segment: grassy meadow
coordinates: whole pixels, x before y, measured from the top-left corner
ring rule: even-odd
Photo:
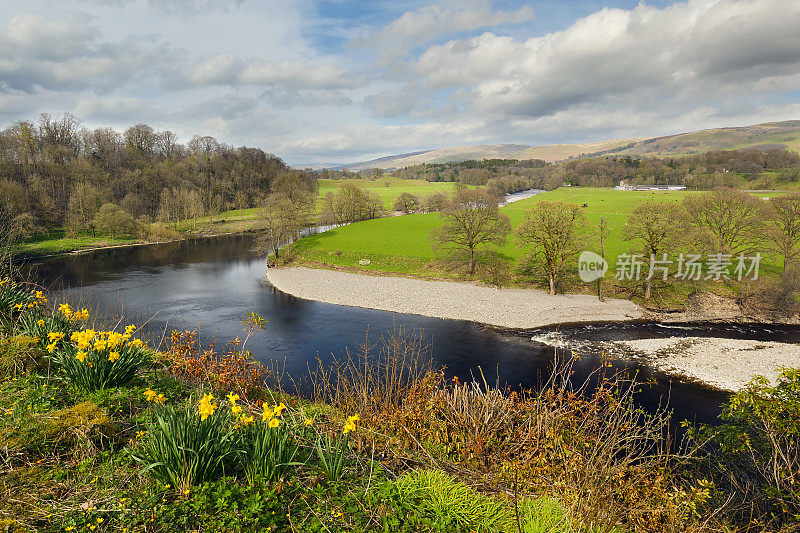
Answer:
[[[295,248],[302,258],[343,266],[350,266],[367,270],[389,270],[389,266],[401,266],[405,260],[409,268],[402,268],[396,272],[415,273],[411,265],[418,266],[435,258],[428,236],[433,229],[441,225],[441,219],[438,213],[383,218],[360,222],[306,238],[296,243]],[[693,192],[652,192],[618,191],[610,189],[562,188],[510,204],[500,210],[510,218],[513,229],[523,220],[524,212],[540,201],[564,202],[581,205],[586,203],[585,215],[592,224],[597,225],[601,217],[607,217],[612,232],[606,243],[606,255],[611,262],[631,246],[620,238],[620,231],[632,209],[644,201],[679,202],[688,194],[698,194]],[[514,261],[524,253],[515,244],[513,238],[509,237],[507,243],[500,251]],[[370,265],[359,265],[358,260],[365,258],[371,259]]]
[[[439,278],[462,279],[465,275],[460,269],[447,267],[439,259],[429,238],[430,232],[443,223],[438,213],[383,218],[360,222],[300,240],[293,245],[297,262],[314,266],[325,266],[352,270]],[[598,223],[603,216],[607,219],[611,232],[606,241],[605,252],[610,265],[610,271],[606,278],[612,282],[609,290],[618,297],[639,298],[635,287],[613,282],[614,268],[618,255],[632,252],[636,244],[622,239],[622,230],[632,210],[643,202],[680,203],[689,195],[702,194],[694,191],[621,191],[604,188],[569,188],[565,187],[505,206],[500,210],[510,218],[512,229],[521,223],[525,212],[540,201],[563,202],[579,205],[586,204],[584,211],[594,233],[589,249],[599,252]],[[729,296],[738,292],[738,284],[732,283],[693,282],[673,280],[658,290],[657,300],[663,308],[681,307],[687,296],[698,288]],[[518,247],[513,235],[509,235],[506,244],[498,250],[502,255],[513,263],[525,254],[526,250]],[[761,273],[780,273],[779,260],[762,251]],[[590,291],[594,289],[572,277],[565,280],[568,286],[567,291]],[[527,276],[517,278],[516,282],[523,285],[538,284],[541,280]],[[777,193],[754,193],[760,197],[768,197]]]

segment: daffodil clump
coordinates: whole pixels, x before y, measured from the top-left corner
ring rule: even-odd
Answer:
[[[42,291],[35,289],[31,290],[24,284],[16,282],[8,278],[0,278],[0,319],[3,323],[7,324],[30,311],[38,311],[44,307],[48,302]]]
[[[48,331],[46,350],[74,384],[86,390],[95,390],[124,385],[130,382],[141,367],[149,363],[149,355],[144,342],[140,339],[133,337],[135,325],[128,325],[123,333],[112,331],[96,331],[90,328],[75,330],[67,337],[63,331]],[[83,317],[88,316],[85,309],[80,311],[73,311],[67,304],[63,304],[60,311],[66,318],[74,320],[76,316]]]
[[[287,408],[283,402],[271,405],[266,401],[262,405],[261,423],[249,424],[243,433],[241,454],[246,476],[249,482],[253,484],[257,480],[275,481],[287,476],[292,469],[300,465],[296,460],[299,450],[300,440],[304,437],[305,429],[309,424],[297,424],[293,418],[284,418],[284,412]]]
[[[147,425],[137,436],[127,452],[158,480],[183,492],[190,490],[190,486],[213,480],[224,472],[226,468],[232,465],[235,458],[237,433],[234,429],[230,409],[221,409],[213,394],[205,394],[199,399],[180,405],[170,404],[162,394],[148,388],[143,394],[149,402],[155,404],[151,411],[152,418]]]

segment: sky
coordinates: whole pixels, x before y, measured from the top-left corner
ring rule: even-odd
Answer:
[[[72,113],[89,128],[110,126],[121,130],[140,122],[176,133],[183,143],[196,134],[213,136],[226,144],[260,147],[294,165],[353,162],[394,154],[461,145],[508,143],[534,145],[664,135],[702,129],[800,118],[800,0],[572,1],[455,0],[442,2],[362,0],[5,0],[0,3],[0,128],[21,120],[34,120],[42,113]]]

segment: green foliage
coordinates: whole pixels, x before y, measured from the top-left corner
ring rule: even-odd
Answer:
[[[417,470],[400,477],[396,483],[402,501],[410,504],[419,512],[432,520],[431,528],[448,531],[475,531],[479,532],[502,531],[510,531],[513,526],[513,516],[508,505],[494,498],[482,495],[464,484],[453,479],[441,471],[431,470]]]
[[[349,438],[349,432],[341,434],[338,434],[334,437],[324,434],[320,435],[315,443],[315,451],[323,471],[329,481],[337,481],[340,479],[344,464],[344,459],[348,448]]]
[[[534,499],[524,498],[518,502],[515,516],[518,512],[519,518],[519,524],[521,527],[521,533],[565,533],[573,531],[569,518],[559,502],[553,499],[545,498]]]
[[[722,476],[721,483],[733,483],[732,492],[743,498],[749,492],[754,493],[755,506],[772,513],[781,520],[791,517],[795,520],[800,520],[800,369],[784,369],[778,379],[777,384],[773,386],[762,376],[755,377],[750,384],[732,396],[720,415],[722,422],[719,426],[701,426],[698,430],[690,429],[690,434],[701,441],[708,441],[709,457],[714,467],[718,464]]]
[[[45,369],[48,361],[43,351],[37,347],[39,339],[28,335],[19,335],[6,338],[0,338],[0,378],[15,377],[22,372],[30,373],[39,370]]]
[[[246,425],[241,429],[240,461],[245,467],[246,477],[249,483],[253,484],[260,480],[269,481],[276,481],[288,475],[292,468],[304,464],[295,460],[298,456],[299,446],[296,429],[290,426],[291,420],[274,418],[278,422],[275,427],[270,427],[270,420],[257,421]]]
[[[93,223],[96,230],[102,233],[111,235],[112,237],[123,235],[134,235],[137,231],[137,226],[136,222],[132,216],[117,205],[111,203],[107,203],[102,205],[94,216]]]
[[[144,469],[161,482],[169,484],[182,492],[189,490],[191,486],[213,480],[219,475],[224,473],[226,466],[232,465],[235,452],[235,435],[230,417],[224,414],[213,414],[203,420],[193,402],[182,406],[157,404],[153,406],[152,418],[140,435],[140,441],[129,450],[131,458],[143,465]]]

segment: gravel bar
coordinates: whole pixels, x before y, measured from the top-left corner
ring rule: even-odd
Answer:
[[[794,344],[770,341],[693,337],[671,338],[645,339],[614,342],[609,352],[615,356],[614,345],[626,351],[630,350],[649,361],[655,367],[667,373],[688,376],[725,391],[737,391],[750,381],[755,375],[765,376],[774,385],[781,367],[800,367],[800,347]]]
[[[603,303],[591,295],[550,295],[544,291],[529,289],[497,289],[464,282],[432,281],[413,278],[382,276],[301,267],[279,268],[267,268],[267,278],[271,284],[281,291],[300,298],[347,306],[360,307],[440,318],[472,321],[509,328],[531,328],[571,322],[612,321],[634,320],[643,318],[642,309],[631,301],[607,298]]]

